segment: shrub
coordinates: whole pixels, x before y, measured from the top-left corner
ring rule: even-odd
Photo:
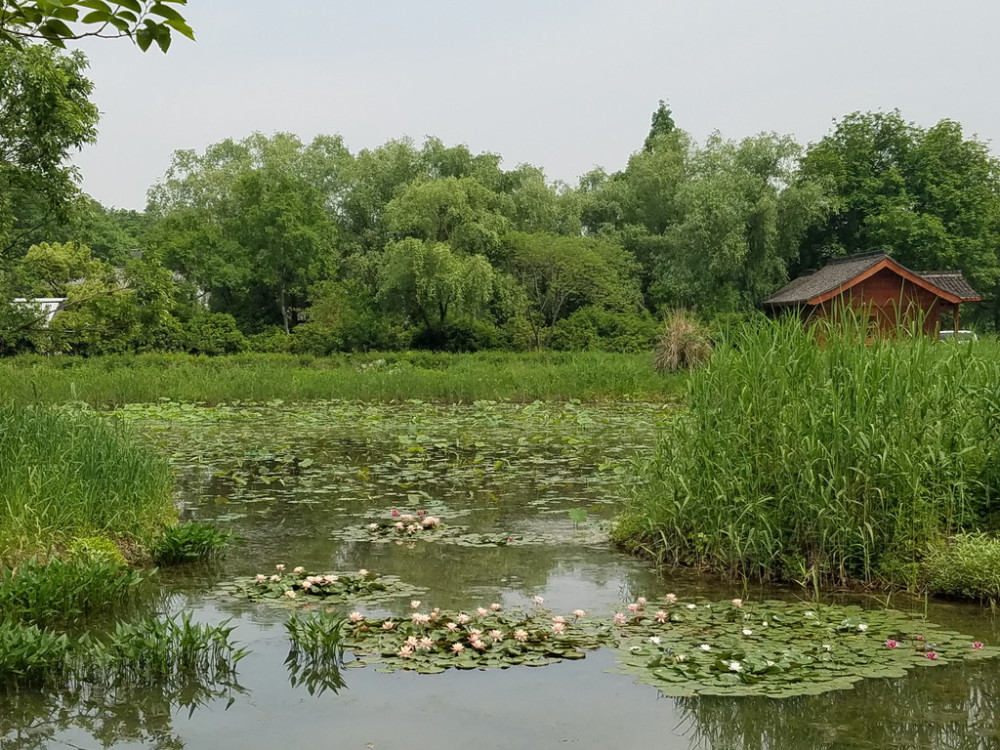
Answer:
[[[664,322],[656,345],[654,365],[657,370],[663,372],[672,372],[693,369],[702,365],[709,359],[712,353],[711,337],[707,328],[701,324],[691,315],[682,311],[678,311],[668,316]]]
[[[981,533],[968,533],[955,536],[947,544],[933,547],[924,563],[925,578],[928,589],[933,592],[982,600],[1000,601],[1000,539]]]
[[[247,350],[247,340],[239,329],[232,315],[221,313],[209,313],[196,316],[186,323],[183,338],[187,351],[198,354],[217,355],[238,353]]]
[[[746,327],[733,346],[717,349],[709,365],[693,374],[688,383],[688,409],[678,415],[647,466],[615,534],[626,545],[678,563],[703,564],[720,571],[766,579],[884,581],[893,568],[920,560],[929,544],[963,529],[980,529],[1000,489],[1000,360],[995,349],[975,344],[948,347],[923,337],[866,342],[864,330],[807,332],[796,319]]]
[[[342,341],[336,330],[317,323],[306,323],[297,326],[292,330],[290,346],[290,352],[298,354],[310,354],[316,356],[327,356],[342,349]]]
[[[600,307],[589,306],[580,309],[556,324],[552,342],[552,349],[568,351],[599,351],[631,353],[649,350],[654,344],[656,333],[656,322],[648,313],[641,314],[611,311]]]

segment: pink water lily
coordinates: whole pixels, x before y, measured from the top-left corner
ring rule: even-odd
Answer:
[[[489,610],[483,607],[479,607],[476,611],[478,616],[483,617],[489,614]]]
[[[414,650],[411,646],[407,645],[403,645],[398,652],[398,656],[402,658],[410,658],[413,656]]]
[[[255,582],[259,583],[263,582],[267,580],[266,576],[262,574],[256,574],[255,577]]]
[[[927,659],[932,660],[936,660],[937,656],[936,652],[932,651],[927,651],[924,655]]]
[[[470,616],[462,612],[457,618],[458,623],[462,625],[468,624],[471,620]]]
[[[672,604],[676,603],[678,601],[678,597],[672,593],[666,594],[665,600],[667,603]]]
[[[411,600],[410,605],[411,609],[418,609],[421,605],[421,601],[417,600]]]
[[[567,622],[565,617],[559,615],[551,617],[551,621],[555,624],[564,624]]]
[[[285,571],[286,566],[283,564],[276,564],[275,567],[278,572],[282,572]]]
[[[742,599],[736,598],[734,598],[731,602],[732,606],[739,608],[743,607],[743,603]]]
[[[647,603],[647,599],[644,597],[638,597],[636,601],[636,602],[642,609]]]
[[[983,642],[978,641],[974,641],[972,644],[972,648],[978,650],[980,650],[984,648],[984,646]]]
[[[498,642],[503,640],[503,635],[501,631],[495,629],[490,631],[488,635],[494,642]]]
[[[391,620],[387,620],[382,623],[382,630],[391,630],[395,627],[395,623]]]
[[[363,568],[358,570],[358,575],[363,578],[365,578],[369,575],[369,571]]]
[[[532,598],[532,602],[536,605],[541,606],[544,602],[544,598],[540,596],[535,596]]]
[[[298,566],[293,569],[293,573],[297,575],[301,575],[305,573],[305,568],[301,566]]]
[[[379,523],[372,523],[368,525],[368,527],[369,531],[373,532],[378,531],[379,527]]]
[[[500,603],[494,602],[495,603],[491,603],[490,608],[492,611],[497,612],[502,610],[502,607]]]
[[[457,630],[459,626],[455,623],[454,622],[450,622],[445,625],[447,630],[453,632]]]
[[[275,574],[271,576],[269,580],[272,582],[277,582],[281,580],[281,576],[276,574]]]
[[[658,623],[664,623],[668,620],[669,616],[667,612],[662,610],[660,610],[655,613],[655,618]]]
[[[355,611],[350,613],[349,618],[348,618],[350,622],[355,623],[362,622],[364,619],[363,615],[359,612]]]
[[[885,647],[891,649],[895,649],[899,647],[900,643],[893,639],[889,639],[884,642]]]
[[[419,640],[418,648],[419,650],[428,651],[432,649],[434,644],[433,640],[428,637],[424,637]]]
[[[586,611],[582,609],[577,609],[572,612],[574,617],[578,619],[586,616]]]
[[[420,625],[424,625],[429,624],[431,617],[430,615],[416,612],[411,615],[411,619],[414,624]]]
[[[400,516],[400,520],[405,522],[409,522],[414,520],[414,519],[413,515],[409,514],[404,514]]]
[[[554,622],[552,625],[552,629],[553,633],[560,634],[565,631],[566,625],[564,622]]]
[[[514,631],[514,638],[518,641],[523,643],[527,641],[529,636],[528,632],[522,629],[518,629]]]
[[[475,649],[481,651],[485,649],[487,645],[483,641],[478,638],[470,639],[470,645]]]
[[[394,517],[399,517],[400,513],[397,509],[393,508],[391,512],[391,516]]]
[[[464,645],[456,642],[451,647],[452,652],[457,654],[463,652],[465,649]]]
[[[622,625],[626,624],[628,620],[627,616],[624,613],[618,612],[614,614],[614,623],[617,625]]]
[[[641,606],[636,603],[631,603],[627,605],[628,611],[633,614],[637,613]]]
[[[291,590],[284,592],[284,596],[290,599],[294,599],[296,596],[296,592],[292,590]]]
[[[416,648],[419,643],[418,639],[414,636],[410,635],[405,641],[406,645],[412,648]]]
[[[308,580],[304,580],[301,584],[302,589],[309,591],[313,586],[312,582]]]

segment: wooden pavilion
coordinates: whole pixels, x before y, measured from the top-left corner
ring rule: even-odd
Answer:
[[[906,268],[885,253],[871,253],[832,260],[819,270],[802,274],[763,302],[765,308],[773,314],[788,310],[796,310],[805,321],[832,317],[837,310],[846,306],[868,319],[870,328],[884,334],[890,334],[900,326],[919,321],[926,335],[937,337],[943,313],[951,313],[955,330],[959,330],[959,307],[964,302],[979,302],[981,298],[958,271],[915,272]]]

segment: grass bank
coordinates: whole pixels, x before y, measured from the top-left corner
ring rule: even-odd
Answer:
[[[719,347],[710,365],[690,378],[686,406],[650,461],[615,533],[623,544],[665,562],[707,566],[723,574],[773,580],[845,583],[912,582],[920,577],[920,563],[933,545],[958,532],[995,529],[1000,507],[1000,351],[995,343],[943,344],[924,339],[866,342],[864,332],[842,334],[807,332],[794,320],[739,331],[729,347]]]
[[[47,555],[53,549],[74,548],[92,537],[128,542],[149,537],[176,517],[172,502],[172,476],[167,461],[139,441],[125,424],[99,416],[42,407],[18,407],[0,405],[0,563],[17,561],[35,554]]]
[[[255,354],[213,358],[184,355],[140,355],[91,358],[24,356],[0,360],[0,395],[16,404],[48,404],[81,401],[102,408],[167,399],[211,404],[239,401],[361,400],[379,402],[412,399],[443,402],[466,402],[478,400],[612,400],[661,401],[677,397],[683,388],[683,375],[667,376],[654,373],[651,354],[632,355],[589,352],[523,354],[495,352],[468,354],[444,354],[410,352],[317,358],[309,356]]]

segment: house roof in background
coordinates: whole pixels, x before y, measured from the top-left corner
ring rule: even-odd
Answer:
[[[808,272],[794,279],[764,302],[765,306],[778,307],[821,303],[847,289],[883,268],[890,268],[901,276],[952,302],[979,301],[980,297],[958,271],[918,273],[907,269],[885,253],[879,252],[840,258],[831,261],[817,271]]]

